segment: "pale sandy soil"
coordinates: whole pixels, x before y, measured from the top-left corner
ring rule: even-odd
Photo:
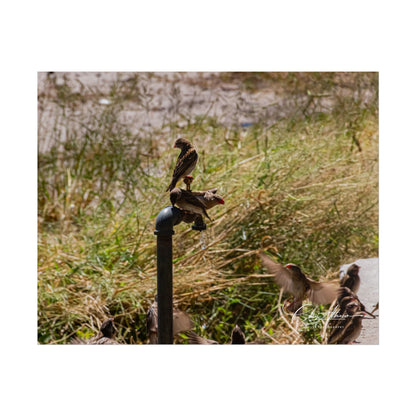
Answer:
[[[123,91],[126,97],[117,115],[119,122],[126,126],[133,135],[154,134],[167,137],[171,129],[172,122],[181,127],[200,118],[212,117],[217,123],[231,127],[243,127],[252,123],[261,123],[266,126],[275,123],[277,120],[305,112],[312,113],[329,111],[337,100],[337,95],[354,95],[358,94],[349,76],[340,75],[336,86],[327,91],[325,86],[313,83],[305,87],[294,90],[288,82],[271,82],[266,76],[265,81],[256,82],[254,88],[248,88],[243,76],[206,72],[195,73],[189,72],[177,73],[89,72],[48,73],[41,71],[38,75],[38,94],[39,98],[38,121],[39,153],[50,149],[54,130],[62,117],[68,118],[74,123],[82,124],[87,115],[95,111],[102,111],[103,107],[112,104],[112,89],[116,88],[118,92]],[[67,106],[64,111],[60,105],[56,87],[66,85],[74,95],[78,94],[83,99],[77,99],[73,109]],[[374,95],[374,90],[364,88],[360,93],[360,100],[369,101]],[[65,130],[60,135],[65,136]]]

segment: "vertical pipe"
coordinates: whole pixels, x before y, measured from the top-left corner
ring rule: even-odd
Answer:
[[[173,287],[172,278],[173,272],[172,259],[172,236],[174,233],[173,227],[181,221],[183,217],[183,211],[173,206],[170,206],[163,209],[158,215],[156,221],[156,226],[155,235],[157,235],[157,286],[158,308],[158,344],[173,344]]]
[[[172,276],[173,272],[172,261],[172,235],[157,235],[157,285],[158,307],[158,344],[173,344],[173,291]]]

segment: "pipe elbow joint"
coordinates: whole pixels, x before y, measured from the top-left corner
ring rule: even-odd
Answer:
[[[174,233],[173,227],[181,222],[184,214],[183,211],[176,207],[172,206],[168,206],[160,211],[156,219],[156,228],[154,234],[163,236],[164,235],[173,235]]]

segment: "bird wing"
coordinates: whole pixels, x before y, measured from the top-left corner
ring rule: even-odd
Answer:
[[[179,178],[188,174],[192,171],[195,166],[198,159],[198,155],[195,149],[194,148],[190,148],[183,156],[178,158],[173,174],[173,178]]]
[[[184,312],[179,310],[174,310],[173,313],[173,335],[177,335],[179,333],[188,331],[194,328],[194,324],[192,320],[187,313]]]
[[[102,337],[92,342],[91,343],[91,344],[98,345],[121,345],[116,341],[107,337]]]
[[[346,287],[347,287],[353,291],[354,293],[358,292],[358,291],[360,284],[360,280],[358,276],[349,276],[347,273],[341,280],[341,286]]]
[[[204,196],[208,193],[216,194],[217,190],[217,188],[213,188],[211,189],[210,189],[206,191],[192,191],[192,194],[196,196]]]
[[[147,332],[150,339],[151,344],[158,344],[158,307],[157,302],[154,302],[149,309],[147,313],[146,318]],[[173,328],[173,335],[175,336],[179,333],[188,331],[194,328],[194,324],[192,320],[187,313],[174,308],[173,313],[173,320],[172,324]]]
[[[181,199],[187,203],[193,205],[202,209],[202,211],[206,217],[210,219],[210,218],[207,213],[205,204],[198,198],[197,197],[193,195],[191,191],[182,190],[182,194]]]
[[[338,288],[337,291],[338,302],[340,302],[341,299],[345,297],[352,297],[357,298],[356,294],[349,289],[348,287],[342,286]]]
[[[308,293],[308,297],[310,301],[314,304],[331,304],[337,297],[339,287],[336,284],[327,282],[315,282],[314,280],[307,278],[307,281],[310,287]]]
[[[171,182],[165,191],[170,191],[174,189],[178,180],[182,177],[187,175],[191,173],[195,167],[198,159],[198,155],[194,147],[189,148],[184,155],[182,152],[181,152],[177,160],[175,168],[173,173]]]
[[[344,320],[339,320],[334,323],[335,326],[329,335],[327,343],[330,344],[336,344],[343,334],[348,324],[348,320],[346,319],[342,319]]]
[[[218,342],[217,342],[213,340],[207,339],[196,334],[196,333],[192,331],[188,333],[189,344],[208,345],[218,345]]]
[[[182,190],[182,198],[188,203],[199,207],[205,209],[205,204],[196,196],[190,191]]]
[[[345,282],[349,279],[349,275],[347,273],[343,273],[345,274],[342,276],[340,283],[341,281],[341,286],[345,286]]]
[[[350,321],[343,332],[339,338],[337,342],[340,344],[347,344],[356,340],[360,334],[362,329],[362,317],[360,313],[361,312],[357,312],[350,320]]]
[[[275,282],[284,289],[283,290],[292,294],[295,296],[302,296],[303,293],[296,284],[291,274],[288,269],[281,264],[276,262],[271,259],[263,252],[259,252],[259,256],[262,260],[263,264],[270,273],[274,275]]]

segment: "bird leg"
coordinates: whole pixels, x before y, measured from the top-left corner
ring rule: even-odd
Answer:
[[[364,309],[364,311],[362,312],[364,312],[370,316],[373,318],[371,319],[376,319],[376,316]],[[366,318],[364,319],[368,319],[370,318]]]
[[[190,188],[191,184],[193,181],[193,177],[192,175],[188,175],[184,177],[183,180],[186,185],[187,192],[188,191],[192,190]]]

